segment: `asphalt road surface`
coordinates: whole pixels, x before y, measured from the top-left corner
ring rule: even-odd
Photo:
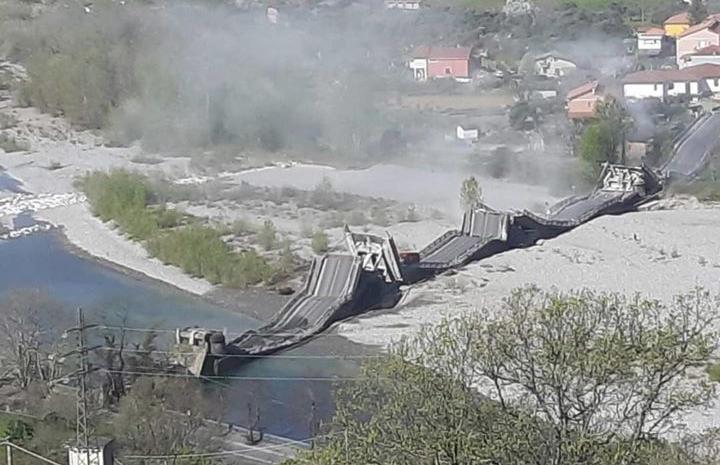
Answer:
[[[708,119],[692,130],[692,132],[688,138],[680,144],[672,160],[664,167],[663,171],[667,174],[678,174],[683,176],[690,177],[696,174],[701,170],[712,150],[720,144],[720,113],[713,113]]]

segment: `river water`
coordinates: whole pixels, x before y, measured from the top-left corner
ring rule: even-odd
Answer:
[[[0,168],[0,191],[5,190],[14,193],[24,193],[21,187],[20,187],[22,183],[16,179],[10,176],[6,173]]]
[[[89,321],[110,324],[118,323],[125,317],[127,327],[173,329],[183,326],[197,326],[227,330],[231,336],[260,326],[261,322],[236,312],[230,311],[165,284],[131,275],[97,260],[72,253],[68,250],[61,235],[56,232],[46,232],[8,241],[0,241],[0,298],[16,290],[39,290],[51,299],[62,303],[69,313],[78,306],[84,307]],[[266,358],[249,363],[231,375],[244,378],[223,382],[231,387],[222,391],[229,405],[227,420],[242,425],[247,424],[248,406],[260,410],[261,424],[268,432],[297,439],[305,439],[311,435],[311,418],[326,420],[332,413],[332,383],[325,380],[301,380],[285,378],[325,378],[335,376],[350,376],[358,371],[356,364],[340,359],[296,358]],[[306,354],[327,354],[335,349],[332,335],[285,353],[294,357]],[[280,307],[277,297],[259,292],[250,292],[240,297],[240,306],[269,305]],[[216,383],[209,383],[208,395],[218,395]],[[170,342],[172,333],[163,333],[165,341]],[[256,378],[284,378],[269,380]]]

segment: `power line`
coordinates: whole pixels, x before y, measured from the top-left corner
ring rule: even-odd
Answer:
[[[160,460],[184,458],[201,458],[218,457],[230,455],[236,455],[251,452],[264,452],[273,453],[277,455],[285,456],[285,454],[279,454],[276,449],[292,447],[290,444],[274,444],[272,445],[259,447],[257,446],[247,445],[242,449],[203,453],[179,454],[147,455],[129,455],[123,456],[123,460]],[[343,431],[336,431],[329,433],[315,436],[307,439],[310,441],[321,439],[327,439],[345,432]],[[307,446],[306,442],[301,444]]]
[[[41,456],[41,455],[31,451],[11,442],[10,440],[0,442],[0,446],[5,446],[9,448],[13,448],[18,450],[37,459],[49,464],[50,465],[60,465],[59,463],[45,457]]]
[[[97,325],[95,329],[102,329],[122,331],[132,332],[155,333],[163,333],[176,334],[179,329],[166,329],[162,328],[158,329],[148,328],[138,328],[107,325]],[[254,330],[250,329],[237,336],[241,336],[252,332],[252,336],[297,336],[302,334],[295,332],[271,332],[265,333],[255,332]],[[320,334],[314,334],[308,337],[316,338],[327,337],[345,337],[336,333],[322,333]],[[182,328],[185,329],[202,329],[200,328],[189,327],[191,328]]]
[[[155,377],[205,379],[212,380],[242,380],[265,381],[306,381],[329,382],[365,381],[365,378],[355,377],[301,377],[249,376],[205,376],[199,377],[190,374],[176,373],[164,373],[136,371],[117,370],[101,369],[98,370],[112,374],[122,374],[140,376],[148,376]]]
[[[254,359],[257,358],[290,359],[369,359],[382,358],[385,356],[381,354],[353,355],[274,355],[270,356],[266,355],[238,354],[218,354],[217,357],[244,358]],[[153,354],[174,355],[194,355],[190,352],[174,351],[145,350],[139,349],[127,349],[111,347],[101,347],[97,350],[120,352]]]

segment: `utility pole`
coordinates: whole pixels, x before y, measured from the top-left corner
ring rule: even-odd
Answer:
[[[79,369],[75,374],[78,378],[79,384],[76,397],[76,409],[77,413],[76,424],[76,447],[80,450],[85,450],[86,465],[90,465],[89,437],[88,416],[87,387],[87,376],[89,373],[87,358],[87,354],[100,346],[89,348],[87,346],[85,331],[98,325],[86,325],[84,321],[84,316],[82,308],[78,308],[77,313],[77,327],[68,329],[65,333],[77,333],[77,349],[69,354],[77,354],[79,358]]]

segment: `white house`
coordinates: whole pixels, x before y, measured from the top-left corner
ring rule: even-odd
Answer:
[[[479,130],[475,128],[469,128],[467,129],[460,125],[458,125],[456,129],[456,133],[457,139],[462,140],[473,141],[477,141],[479,137]]]
[[[549,52],[534,58],[534,70],[536,75],[537,75],[555,78],[562,77],[576,70],[576,64],[568,59],[562,57],[555,52]]]
[[[694,52],[683,56],[679,64],[680,68],[684,68],[704,64],[720,64],[720,46],[716,45],[710,45]]]
[[[685,56],[690,55],[700,50],[713,45],[720,46],[720,15],[711,15],[704,21],[696,25],[690,27],[679,35],[676,40],[676,63],[681,68]]]
[[[635,100],[649,98],[656,98],[664,101],[671,97],[680,96],[697,97],[703,94],[710,94],[716,97],[720,92],[720,65],[710,64],[705,64],[677,70],[651,70],[641,71],[629,74],[622,80],[624,97],[629,100]]]
[[[405,1],[399,0],[386,0],[385,3],[386,8],[391,9],[412,10],[416,10],[420,9],[421,0],[409,0]]]
[[[637,49],[640,54],[649,55],[657,55],[662,52],[665,35],[664,29],[656,27],[652,27],[644,30],[638,31],[637,36]]]

